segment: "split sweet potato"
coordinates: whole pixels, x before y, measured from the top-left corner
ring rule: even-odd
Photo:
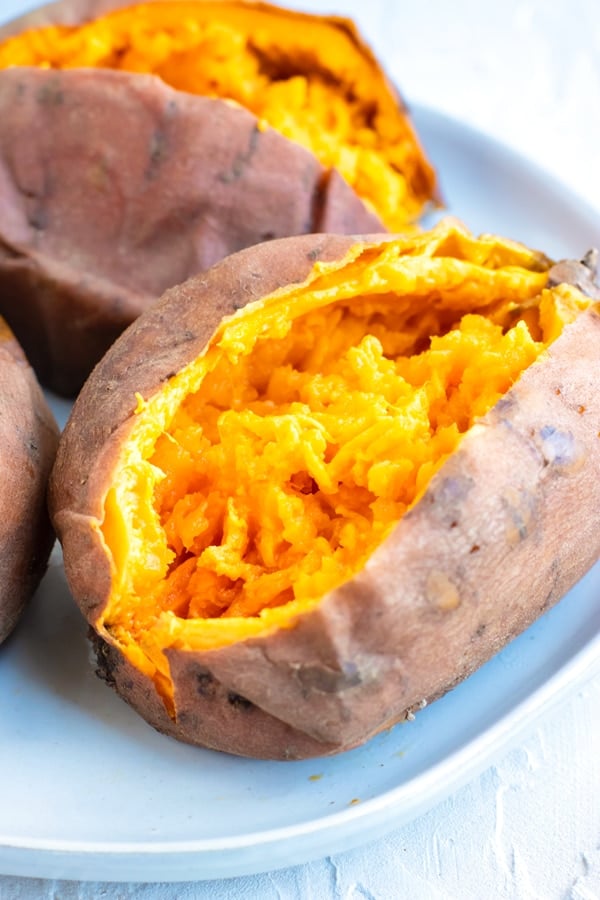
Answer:
[[[234,251],[267,239],[310,232],[358,233],[409,227],[438,196],[434,173],[420,145],[404,105],[350,22],[235,0],[167,0],[123,8],[124,4],[63,1],[35,12],[0,31],[0,203],[6,212],[0,221],[0,312],[7,317],[44,383],[61,393],[73,394],[118,333],[164,291]]]
[[[33,594],[45,572],[54,537],[46,506],[46,486],[58,442],[58,429],[31,368],[14,336],[0,318],[0,644],[12,632],[25,606]]]
[[[62,439],[51,481],[51,508],[73,594],[93,629],[101,674],[155,727],[182,740],[234,753],[286,759],[334,753],[355,746],[453,687],[558,600],[600,556],[600,319],[589,261],[555,265],[541,254],[497,237],[476,238],[452,221],[419,236],[372,237],[306,236],[275,241],[242,251],[164,295],[110,349],[81,392]]]

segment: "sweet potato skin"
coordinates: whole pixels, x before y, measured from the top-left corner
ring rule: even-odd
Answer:
[[[100,644],[100,669],[126,699],[158,729],[186,741],[233,753],[284,759],[330,754],[351,748],[439,696],[467,676],[559,599],[600,556],[600,448],[599,443],[600,315],[593,307],[578,317],[462,441],[458,449],[433,478],[427,490],[357,576],[325,597],[316,609],[299,617],[294,627],[207,652],[167,651],[175,688],[176,720],[168,717],[149,679],[134,670],[115,647]],[[111,575],[96,525],[119,446],[131,426],[136,390],[146,399],[201,350],[223,315],[284,285],[305,279],[316,260],[341,258],[355,242],[352,238],[312,236],[265,244],[227,259],[205,275],[172,290],[121,337],[84,388],[65,432],[51,481],[51,507],[72,591],[92,626],[107,603]],[[151,362],[147,350],[156,341],[158,346]]]
[[[310,152],[269,128],[263,129],[250,112],[222,101],[195,96],[173,90],[156,77],[108,70],[52,71],[22,67],[0,71],[0,204],[4,211],[0,224],[0,310],[17,336],[42,382],[63,395],[75,394],[97,361],[129,323],[169,287],[203,270],[230,253],[262,240],[314,231],[347,232],[379,229],[381,224],[335,170],[326,170]]]
[[[25,606],[37,587],[45,571],[54,536],[46,506],[46,486],[58,442],[58,429],[35,377],[18,343],[4,322],[0,320],[0,565],[0,644],[12,632]]]

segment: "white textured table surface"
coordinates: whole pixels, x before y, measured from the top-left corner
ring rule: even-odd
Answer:
[[[294,868],[227,881],[152,885],[58,882],[0,876],[0,900],[128,898],[254,898],[279,900],[335,898],[346,900],[509,898],[528,900],[598,900],[600,896],[600,677],[579,685],[562,703],[536,722],[521,743],[499,759],[483,775],[410,824],[363,848]],[[305,0],[294,5],[313,11],[352,14],[408,100],[439,108],[513,146],[600,209],[600,3],[596,0],[503,0],[428,0],[424,2]],[[23,0],[0,0],[0,19],[5,20],[37,4]]]

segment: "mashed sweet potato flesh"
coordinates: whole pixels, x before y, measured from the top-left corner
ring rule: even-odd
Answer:
[[[347,33],[316,17],[293,14],[274,15],[272,11],[238,3],[182,2],[141,5],[119,10],[79,27],[54,26],[28,31],[0,45],[0,68],[16,65],[55,68],[100,67],[155,74],[178,90],[235,101],[254,113],[262,122],[311,150],[326,167],[335,167],[393,231],[418,217],[433,188],[433,173],[423,156],[405,114],[370,55],[359,50]]]
[[[520,248],[441,233],[436,239],[419,237],[366,248],[359,244],[340,262],[316,265],[306,282],[279,291],[225,319],[203,352],[149,400],[140,400],[107,495],[101,532],[113,569],[113,593],[98,625],[137,667],[153,677],[168,706],[171,693],[166,648],[210,649],[289,626],[364,566],[404,514],[422,495],[430,480],[477,418],[483,416],[583,308],[580,294],[567,286],[546,289],[547,274],[539,259]]]

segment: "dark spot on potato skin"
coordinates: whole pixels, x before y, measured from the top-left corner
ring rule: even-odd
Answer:
[[[217,688],[215,680],[211,673],[207,670],[200,670],[196,676],[196,683],[198,694],[207,699],[213,698],[216,694]]]
[[[517,530],[520,539],[523,540],[527,537],[528,531],[527,526],[520,512],[514,507],[510,507],[509,511],[511,516],[512,521]]]
[[[571,432],[560,431],[551,425],[546,425],[540,430],[539,435],[542,441],[542,452],[545,466],[550,465],[561,467],[570,465],[575,461],[577,454],[575,441]]]
[[[433,483],[423,497],[423,501],[431,505],[432,509],[432,514],[452,531],[461,524],[456,512],[463,506],[464,501],[474,486],[474,480],[469,476],[458,475],[460,476],[447,476],[437,483]],[[414,510],[410,510],[405,514],[405,518],[409,518]]]
[[[246,698],[234,692],[228,692],[227,699],[230,705],[236,709],[245,711],[249,710],[253,708],[254,704]]]
[[[92,645],[96,663],[95,671],[97,676],[106,683],[109,687],[116,688],[116,679],[114,674],[115,668],[114,660],[111,655],[109,646],[98,636],[91,626],[88,630],[88,638]]]
[[[169,148],[167,135],[163,128],[157,128],[151,136],[148,155],[149,162],[145,172],[145,176],[147,180],[151,181],[158,177],[159,171],[162,164],[169,156]]]
[[[218,179],[225,184],[229,184],[238,180],[245,174],[245,170],[250,164],[259,147],[261,131],[255,126],[250,134],[248,145],[246,150],[241,152],[236,155],[229,171],[223,172],[218,175]]]
[[[362,677],[358,666],[352,661],[343,664],[342,670],[334,670],[319,666],[301,666],[297,672],[297,678],[305,689],[309,692],[315,691],[323,693],[338,693],[349,688],[359,686],[362,682]]]
[[[319,245],[314,248],[308,251],[306,255],[308,260],[311,262],[316,262],[319,258],[321,254],[323,246]]]
[[[511,392],[509,392],[497,400],[494,406],[494,411],[501,414],[507,412],[513,408],[515,404],[515,399]],[[507,424],[505,421],[503,424]]]
[[[461,475],[459,476],[450,476],[443,479],[440,486],[436,492],[436,500],[443,503],[461,501],[467,497],[473,488],[475,483],[473,477]]]
[[[42,183],[32,187],[28,184],[18,183],[16,185],[23,198],[25,212],[28,223],[34,232],[42,232],[49,228],[50,222],[48,211],[48,200],[53,192],[53,185],[47,168],[43,171]]]
[[[48,222],[48,217],[47,210],[41,204],[29,213],[28,218],[29,225],[36,231],[43,231],[47,228]]]
[[[37,91],[36,98],[40,106],[45,106],[56,107],[64,104],[65,100],[65,92],[55,83],[51,81],[45,84]]]
[[[518,489],[508,489],[502,498],[502,504],[507,520],[506,537],[511,545],[524,540],[528,537],[532,524],[535,528],[536,516],[536,497],[532,492],[523,487]]]
[[[183,344],[188,343],[195,340],[197,336],[195,332],[189,329],[185,329],[177,334],[176,344],[179,345]]]

